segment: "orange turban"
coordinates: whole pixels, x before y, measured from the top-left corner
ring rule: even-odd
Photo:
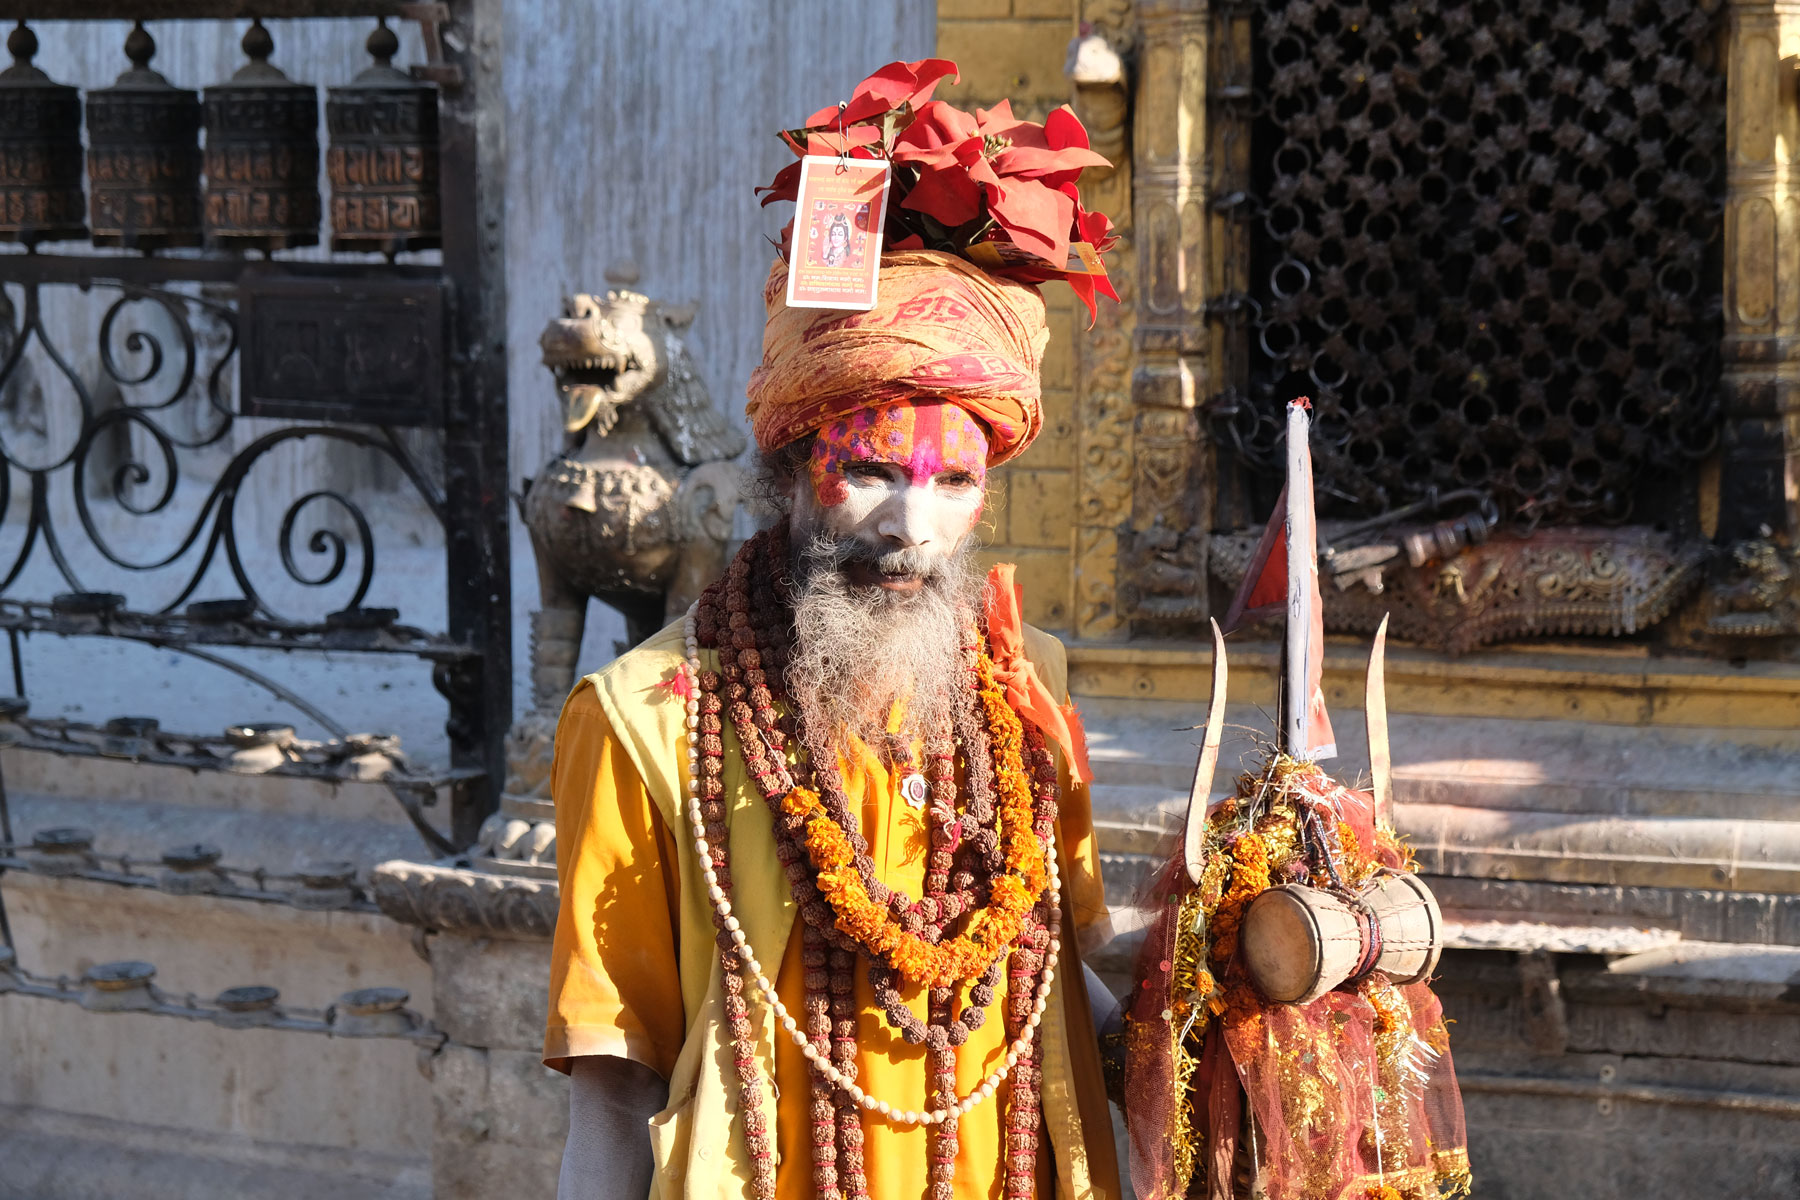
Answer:
[[[983,422],[990,430],[990,467],[1017,455],[1035,438],[1042,425],[1040,367],[1048,336],[1044,301],[1035,286],[997,278],[959,256],[933,251],[900,251],[882,255],[877,306],[865,313],[786,306],[787,264],[777,259],[765,286],[766,322],[763,359],[748,381],[746,414],[759,447],[774,450],[856,410],[924,394],[952,402]]]

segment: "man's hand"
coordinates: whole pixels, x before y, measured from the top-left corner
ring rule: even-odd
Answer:
[[[667,1083],[644,1064],[613,1056],[584,1056],[572,1060],[569,1131],[558,1184],[558,1200],[643,1200],[648,1196],[654,1167],[647,1122],[667,1105]]]

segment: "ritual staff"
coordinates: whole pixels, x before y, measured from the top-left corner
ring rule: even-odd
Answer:
[[[561,907],[555,936],[545,1063],[573,1075],[563,1197],[744,1197],[756,1200],[1014,1200],[1118,1196],[1111,1127],[1078,950],[1105,919],[1079,723],[1066,701],[1064,652],[1054,639],[1023,624],[1010,566],[982,574],[975,556],[989,470],[1023,451],[1041,428],[1040,367],[1048,333],[1038,284],[1077,266],[1081,295],[1108,294],[1098,256],[1110,241],[1104,218],[1082,211],[1073,179],[1097,157],[1067,110],[1036,126],[1002,108],[970,116],[928,97],[953,64],[930,61],[889,66],[787,138],[796,151],[842,155],[892,169],[876,298],[866,312],[789,306],[785,255],[766,283],[764,354],[750,384],[747,414],[778,520],[750,541],[686,617],[578,684],[559,719],[554,772]]]

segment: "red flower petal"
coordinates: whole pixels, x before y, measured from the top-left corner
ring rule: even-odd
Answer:
[[[983,196],[981,187],[960,167],[952,166],[946,169],[925,169],[902,202],[902,208],[925,213],[952,229],[980,216]]]
[[[993,109],[976,108],[975,114],[979,128],[984,136],[1008,136],[1014,131],[1022,127],[1039,128],[1014,116],[1011,109],[1009,99],[1002,99]]]
[[[1032,181],[1003,179],[998,187],[989,189],[989,210],[999,225],[1007,231],[1014,245],[1045,260],[1054,268],[1061,269],[1067,261],[1069,234],[1074,218],[1074,202],[1065,194]]]
[[[886,248],[893,251],[914,250],[921,250],[926,248],[923,238],[916,234],[912,234],[892,243]]]
[[[876,127],[864,125],[848,127],[841,138],[836,130],[809,132],[806,153],[810,155],[832,156],[848,152],[856,147],[871,145],[880,141],[882,132]]]
[[[818,110],[806,119],[798,128],[804,130],[831,128],[835,129],[839,119],[839,108],[835,104]]]
[[[1068,105],[1062,105],[1048,114],[1044,126],[1046,140],[1049,148],[1055,150],[1071,147],[1086,149],[1090,148],[1090,141],[1084,126]]]
[[[1076,229],[1081,239],[1093,245],[1098,252],[1103,253],[1112,248],[1118,240],[1109,217],[1102,212],[1085,210],[1076,198]]]
[[[1000,175],[1042,179],[1049,186],[1059,188],[1065,183],[1073,183],[1082,169],[1090,166],[1109,167],[1111,162],[1094,151],[1074,147],[1057,150],[1015,146],[994,155],[994,167]]]
[[[755,189],[756,193],[764,193],[760,203],[765,207],[771,203],[784,200],[791,201],[796,200],[802,165],[798,160],[784,167],[775,177],[769,185]]]
[[[945,77],[959,77],[957,65],[948,59],[927,59],[910,62],[890,62],[855,86],[850,100],[841,113],[836,105],[821,109],[810,116],[802,127],[809,130],[834,127],[841,122],[846,125],[876,119],[907,103],[917,107],[929,99],[938,81]]]
[[[959,68],[953,60],[934,58],[902,63],[888,64],[865,82],[871,95],[878,95],[893,101],[890,107],[898,107],[901,102],[908,103],[916,108],[929,100],[938,82],[945,77],[959,78]],[[895,72],[896,67],[904,69]]]
[[[944,167],[958,161],[966,163],[980,154],[982,144],[972,117],[942,102],[932,101],[921,107],[910,124],[895,138],[891,153],[895,162]]]

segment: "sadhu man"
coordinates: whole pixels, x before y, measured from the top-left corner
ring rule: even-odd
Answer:
[[[1095,260],[1106,230],[1073,197],[1073,176],[1093,157],[1069,113],[1037,127],[998,111],[972,117],[928,98],[951,64],[894,64],[812,123],[849,126],[848,147],[867,158],[869,128],[896,175],[875,306],[864,313],[788,306],[784,260],[769,275],[763,360],[750,382],[747,414],[778,520],[750,541],[686,617],[577,685],[560,718],[553,778],[561,887],[544,1061],[573,1076],[564,1197],[749,1197],[755,1200],[930,1200],[1118,1196],[1111,1129],[1079,950],[1105,918],[1078,722],[1065,700],[1065,656],[1056,640],[1022,624],[1009,567],[984,577],[974,557],[990,469],[1024,451],[1042,425],[1038,375],[1048,333],[1037,281],[1057,276],[1085,231]],[[1065,174],[1014,175],[1014,192],[1049,190],[1056,255],[993,271],[908,229],[943,229],[955,209],[904,207],[933,169],[1008,175],[997,145],[1021,147]],[[966,155],[909,160],[921,143],[935,153],[959,136]],[[816,135],[789,139],[819,153]]]

